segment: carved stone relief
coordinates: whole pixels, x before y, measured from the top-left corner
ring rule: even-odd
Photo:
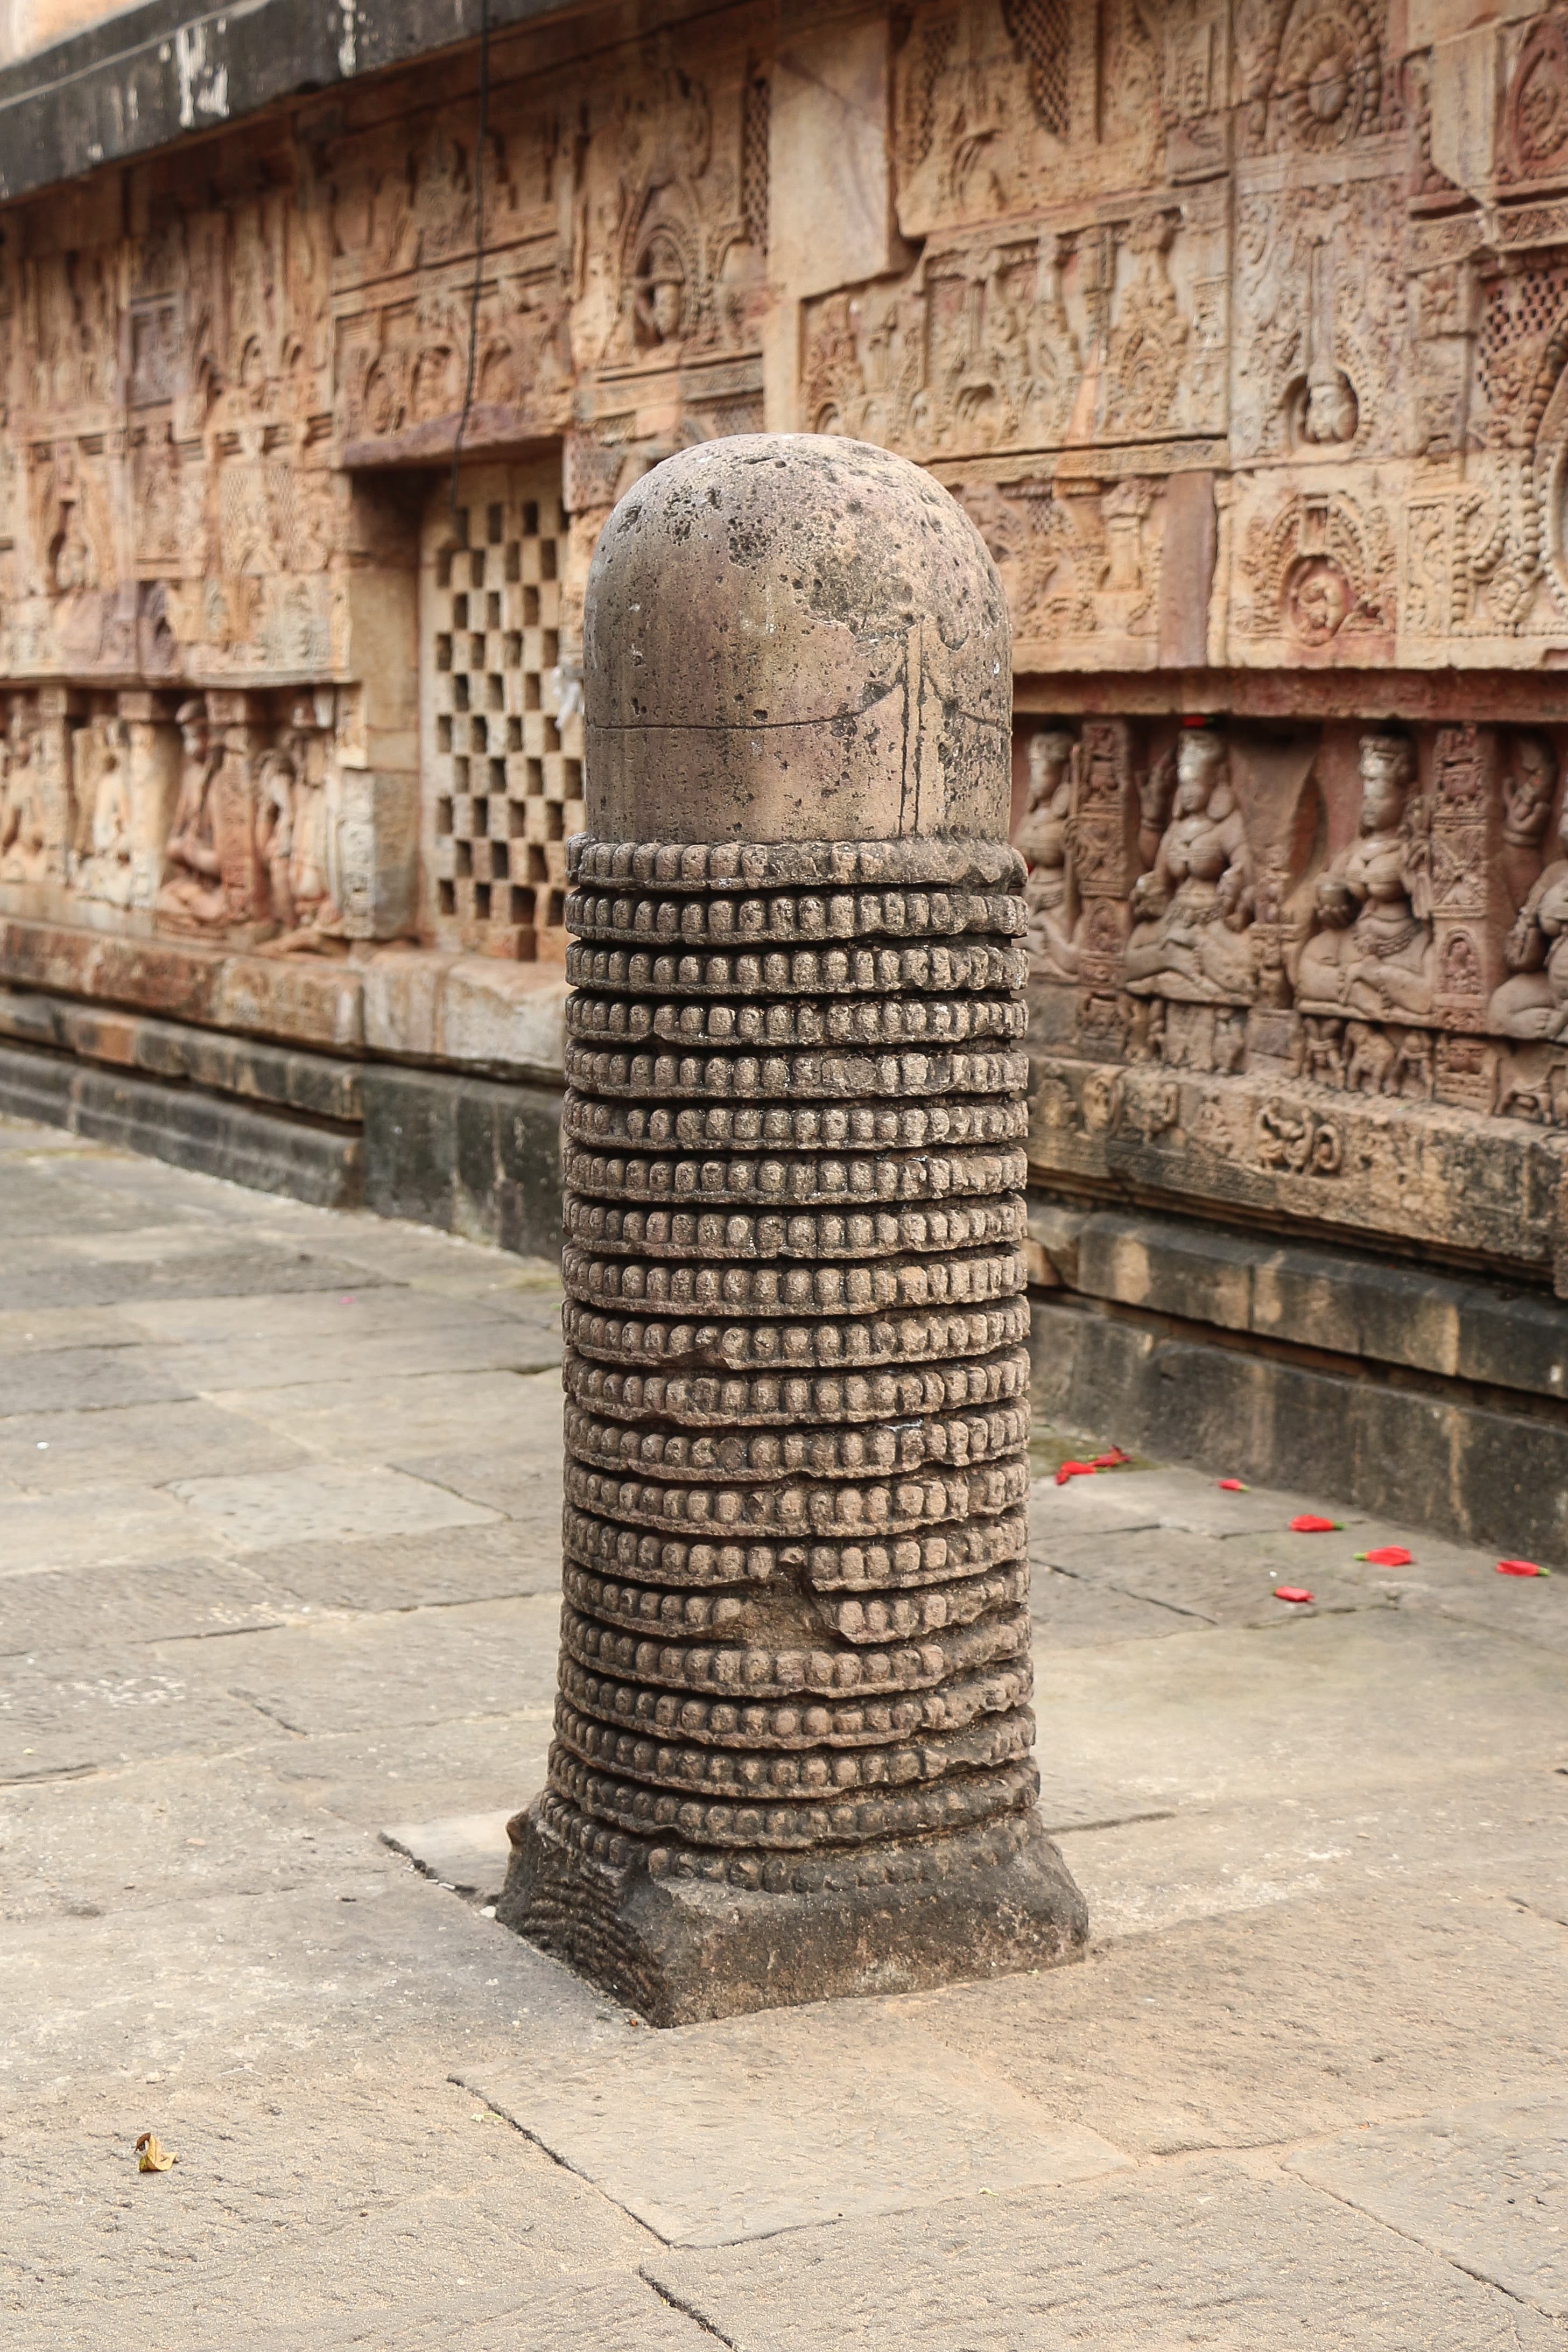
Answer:
[[[1035,1036],[1042,1050],[1093,1062],[1294,1081],[1312,1088],[1504,1114],[1555,1125],[1568,1122],[1568,816],[1556,740],[1544,732],[1458,725],[1408,731],[1341,725],[1307,730],[1193,722],[1180,727],[1048,720],[1029,737],[1029,801],[1014,836],[1026,862]],[[1258,1147],[1264,1165],[1324,1169],[1327,1148],[1283,1139],[1275,1107]],[[1113,1120],[1109,1077],[1082,1099],[1086,1131]]]

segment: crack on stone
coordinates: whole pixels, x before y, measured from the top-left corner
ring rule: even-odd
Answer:
[[[734,2352],[737,2340],[726,2335],[693,2304],[678,2296],[670,2289],[650,2275],[646,2269],[640,2266],[638,2275],[667,2306],[691,2320],[709,2336]]]

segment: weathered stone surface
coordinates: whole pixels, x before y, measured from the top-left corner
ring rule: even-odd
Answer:
[[[993,570],[969,524],[908,465],[856,445],[758,436],[671,462],[621,507],[594,562],[587,618],[588,818],[596,830],[570,845],[573,997],[568,1010],[565,1591],[557,1737],[545,1798],[513,1825],[517,1850],[498,1915],[666,2024],[853,1990],[897,1989],[1069,1957],[1083,1937],[1082,1909],[1036,1815],[1025,1602],[1028,1410],[1016,1109],[1026,1078],[1013,943],[1023,925],[1005,825],[1006,615]],[[711,1142],[723,1160],[671,1160]]]
[[[362,1192],[361,1146],[358,1135],[256,1110],[242,1103],[212,1098],[57,1056],[15,1047],[0,1047],[0,1102],[11,1115],[58,1123],[95,1140],[132,1148],[178,1165],[325,1205],[350,1206]]]
[[[361,1539],[411,1528],[489,1524],[493,1515],[447,1491],[382,1465],[361,1468],[347,1463],[300,1463],[285,1471],[173,1479],[168,1490],[189,1509],[195,1528],[243,1553],[268,1548],[283,1538],[309,1542],[348,1538]]]
[[[297,1603],[292,1595],[228,1559],[189,1556],[189,1527],[170,1528],[161,1514],[155,1521],[159,1542],[133,1548],[101,1537],[102,1528],[140,1499],[99,1490],[81,1496],[6,1500],[8,1566],[0,1582],[0,1651],[11,1654],[59,1653],[78,1639],[89,1603],[103,1641],[123,1652],[128,1644],[184,1636],[225,1634],[245,1627],[281,1624]],[[74,1551],[92,1566],[15,1565],[9,1548],[13,1528],[24,1549],[57,1559]],[[142,1549],[144,1559],[116,1573],[105,1555]],[[94,1561],[88,1540],[88,1524],[99,1529],[99,1549]]]
[[[165,1404],[107,1406],[89,1417],[69,1412],[12,1414],[0,1423],[0,1472],[28,1492],[49,1495],[118,1486],[136,1480],[160,1486],[196,1470],[225,1478],[281,1473],[308,1463],[306,1451],[287,1439],[207,1401],[195,1399]]]
[[[1293,2182],[1212,2162],[1153,2179],[1113,2180],[1051,2197],[1025,2194],[987,2202],[962,2200],[925,2214],[893,2216],[853,2233],[821,2228],[716,2254],[661,2252],[645,2261],[646,2273],[716,2334],[750,2352],[807,2352],[825,2336],[860,2352],[896,2340],[932,2352],[966,2340],[1020,2352],[1064,2352],[1088,2340],[1125,2352],[1161,2352],[1198,2327],[1219,2352],[1346,2329],[1376,2352],[1402,2352],[1414,2340],[1455,2352],[1470,2344],[1492,2352],[1545,2352],[1555,2338],[1549,2322],[1456,2271],[1430,2272],[1416,2248]],[[1202,2218],[1178,2232],[1171,2227],[1176,2210]]]
[[[759,2028],[737,2020],[717,2030],[684,2031],[558,2075],[516,2069],[468,2078],[468,2085],[673,2245],[709,2246],[774,2238],[827,2219],[855,2220],[940,2197],[992,2195],[1034,2183],[1059,2185],[1121,2168],[1126,2159],[1093,2132],[1051,2126],[1000,2082],[979,2073],[956,2083],[925,2033],[880,2008],[819,2012]],[[824,2126],[820,2086],[833,2082],[832,2121]]]
[[[46,1689],[12,1656],[0,1684],[27,1698],[21,1782],[0,1789],[8,2151],[0,2331],[25,2352],[87,2352],[144,2336],[177,2352],[408,2343],[659,2344],[665,2326],[754,2344],[787,2319],[810,2346],[918,2336],[991,2352],[1069,2341],[1166,2347],[1206,2333],[1236,2352],[1275,2352],[1344,2332],[1448,2352],[1554,2341],[1562,2327],[1487,2281],[1518,2273],[1520,2229],[1503,2203],[1463,2198],[1464,2249],[1431,2229],[1445,2168],[1406,2165],[1427,2120],[1486,2104],[1522,2110],[1563,2093],[1564,1660],[1538,1613],[1565,1591],[1497,1579],[1490,1557],[1376,1522],[1415,1552],[1427,1598],[1265,1630],[1218,1627],[1049,1571],[1040,1579],[1179,1625],[1172,1637],[1040,1642],[1042,1808],[1093,1908],[1097,1948],[1082,1967],[651,2036],[620,2008],[385,1847],[380,1831],[486,1813],[544,1785],[558,1647],[559,1526],[541,1570],[528,1476],[462,1471],[472,1499],[516,1521],[246,1554],[245,1562],[149,1552],[166,1460],[150,1449],[120,1485],[26,1498],[30,1544],[55,1510],[72,1569],[0,1578],[0,1611],[24,1590],[55,1650]],[[53,1263],[112,1245],[118,1265],[250,1266],[333,1265],[334,1288],[0,1310],[0,1353],[34,1361],[59,1348],[220,1346],[264,1331],[240,1364],[265,1407],[277,1344],[314,1349],[366,1315],[366,1349],[402,1334],[415,1387],[422,1318],[435,1345],[455,1312],[535,1317],[549,1299],[550,1270],[414,1228],[254,1194],[47,1132],[0,1127],[0,1203],[33,1219],[39,1170],[62,1171]],[[1103,1448],[1079,1432],[1038,1426],[1039,1524],[1093,1532],[1114,1573],[1118,1515],[1226,1542],[1312,1506],[1346,1518],[1331,1494],[1218,1494],[1212,1475],[1150,1465],[1053,1486],[1055,1462]],[[672,2252],[599,2181],[640,2198],[742,2182],[753,2211],[800,2207],[819,2147],[848,2152],[827,2219],[726,2248]],[[1086,2143],[1135,2160],[1093,2179],[963,2198],[909,2116],[872,2137],[914,2060],[988,2186],[1014,2160]],[[1288,2172],[1327,2137],[1342,2158],[1368,2142],[1421,2197],[1407,2225]],[[586,2179],[449,2077],[530,2095],[564,2082],[610,2099],[569,2119]],[[534,1407],[476,1442],[523,1473],[553,1440]],[[332,1443],[377,1456],[386,1378],[362,1370],[361,1421],[343,1410]],[[776,2147],[753,2126],[752,2067],[793,2122]],[[172,2174],[138,2179],[133,2141],[150,2126],[182,2155]],[[282,1627],[224,1631],[248,1576]],[[1188,2154],[1195,2139],[1232,2152],[1242,2202]],[[703,1601],[704,1591],[606,1566],[622,1586]],[[512,1590],[542,1597],[503,1637],[492,1605]],[[185,1695],[148,1705],[126,1670],[175,1677]],[[1500,1604],[1495,1621],[1451,1616],[1469,1586]],[[934,1409],[872,1401],[859,1428]],[[604,2124],[623,2064],[632,2129]],[[241,1681],[302,1731],[231,1698]],[[437,1481],[438,1456],[389,1461]],[[225,1468],[192,1431],[192,1467]]]
[[[298,1732],[336,1733],[437,1721],[453,1708],[447,1679],[465,1691],[465,1711],[497,1717],[545,1707],[549,1696],[549,1634],[559,1616],[553,1595],[476,1601],[457,1613],[437,1609],[432,1623],[413,1622],[406,1609],[386,1612],[367,1644],[332,1619],[252,1635],[238,1631],[223,1643],[162,1643],[155,1655],[194,1686],[236,1692],[268,1718]],[[438,1656],[442,1670],[432,1682],[433,1660]]]
[[[898,458],[852,442],[740,437],[710,453],[699,447],[666,463],[620,504],[606,529],[589,577],[584,643],[590,831],[602,843],[848,842],[949,835],[994,840],[1007,829],[1006,744],[1010,702],[1006,609],[995,568],[955,501]],[[691,904],[704,938],[733,902]],[[609,935],[585,908],[582,936]],[[796,920],[806,921],[810,902],[781,901]]]
[[[1564,2245],[1563,2212],[1568,2200],[1568,2103],[1488,2103],[1434,2116],[1422,2125],[1383,2127],[1296,2154],[1291,2167],[1301,2178],[1435,2250],[1471,2275],[1491,2282],[1524,2306],[1559,2322],[1568,2315],[1568,2246]]]

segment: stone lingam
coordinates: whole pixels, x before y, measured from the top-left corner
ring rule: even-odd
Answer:
[[[1009,618],[996,569],[959,506],[909,462],[839,438],[756,436],[701,445],[657,467],[614,509],[592,562],[585,632],[588,833],[572,842],[566,1110],[564,1602],[555,1736],[544,1794],[517,1819],[499,1918],[660,2024],[1041,1967],[1082,1949],[1086,1907],[1038,1815],[1029,1612],[1023,865],[1008,845],[1011,674]]]

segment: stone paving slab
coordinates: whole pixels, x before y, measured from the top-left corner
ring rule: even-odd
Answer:
[[[1437,1885],[1513,1899],[1568,1924],[1568,1887],[1542,1874],[1540,1857],[1552,1850],[1568,1854],[1568,1776],[1538,1762],[1477,1769],[1446,1781],[1438,1793],[1425,1782],[1322,1784],[1278,1806],[1186,1804],[1090,1831],[1063,1811],[1063,1846],[1103,1938],[1165,1929],[1184,1922],[1335,1893]]]
[[[336,1894],[382,1883],[382,1864],[357,1832],[272,1777],[263,1745],[237,1757],[167,1758],[71,1780],[20,1785],[0,1790],[0,1856],[5,1859],[0,1918],[8,1921],[114,1916],[216,1896],[249,1895],[265,1899],[329,1880]],[[112,1850],[114,1876],[108,1885],[100,1856]]]
[[[289,1292],[340,1292],[374,1277],[354,1263],[313,1256],[287,1246],[235,1246],[231,1236],[192,1235],[200,1245],[175,1248],[179,1237],[164,1232],[134,1236],[140,1246],[111,1255],[63,1248],[7,1254],[5,1293],[9,1307],[98,1307],[162,1297],[204,1297]]]
[[[487,1507],[528,1528],[559,1562],[563,1485],[560,1396],[535,1391],[526,1425],[505,1448],[486,1452],[398,1454],[394,1465]]]
[[[150,1378],[181,1385],[184,1392],[232,1395],[241,1384],[251,1395],[312,1386],[428,1380],[433,1374],[498,1371],[528,1374],[551,1365],[559,1345],[549,1315],[531,1321],[452,1301],[446,1313],[465,1316],[460,1322],[407,1315],[401,1328],[362,1334],[352,1327],[358,1294],[331,1294],[345,1328],[338,1335],[257,1334],[201,1343],[147,1344],[136,1351]]]
[[[1112,1554],[1103,1536],[1071,1538],[1053,1544],[1034,1538],[1055,1570],[1210,1625],[1272,1625],[1302,1605],[1281,1602],[1274,1596],[1281,1583],[1314,1596],[1301,1613],[1391,1606],[1394,1593],[1379,1572],[1337,1559],[1323,1548],[1332,1538],[1301,1536],[1267,1538],[1239,1534],[1223,1538],[1165,1527],[1118,1533]]]
[[[551,1701],[507,1715],[412,1724],[341,1734],[318,1733],[269,1754],[269,1767],[280,1785],[297,1789],[325,1809],[376,1836],[391,1818],[414,1818],[408,1808],[421,1807],[419,1818],[485,1812],[504,1786],[511,1811],[528,1801],[542,1788],[554,1711]]]
[[[118,1655],[112,1651],[8,1658],[0,1675],[0,1782],[30,1780],[168,1756],[227,1750],[271,1735],[271,1725],[259,1708],[206,1678],[145,1649]]]
[[[172,1495],[154,1487],[129,1483],[122,1486],[94,1486],[47,1495],[24,1496],[18,1486],[16,1503],[7,1509],[0,1569],[0,1618],[6,1612],[8,1580],[40,1570],[80,1570],[101,1578],[107,1571],[172,1561],[190,1549],[192,1529],[188,1514]],[[106,1635],[111,1631],[107,1621],[99,1630]]]
[[[36,1415],[52,1412],[88,1412],[108,1407],[181,1401],[193,1397],[201,1383],[189,1376],[189,1370],[147,1349],[125,1345],[81,1347],[31,1352],[9,1363],[0,1362],[0,1416]]]
[[[104,1235],[134,1232],[148,1225],[150,1208],[161,1218],[197,1226],[210,1223],[208,1205],[193,1199],[170,1200],[158,1189],[139,1184],[109,1186],[92,1161],[53,1159],[40,1163],[9,1161],[4,1173],[7,1240],[52,1240],[67,1229],[77,1234]]]
[[[504,1882],[512,1849],[507,1828],[511,1814],[506,1810],[449,1815],[430,1822],[392,1823],[381,1829],[382,1842],[414,1863],[426,1875],[452,1891],[494,1905]]]
[[[1511,1897],[1521,1907],[1568,1927],[1568,1885],[1560,1874],[1549,1879],[1534,1877],[1531,1866],[1511,1873]]]
[[[0,1354],[9,1364],[25,1356],[68,1347],[119,1346],[136,1342],[146,1336],[126,1307],[36,1307],[22,1308],[0,1305]]]
[[[469,1298],[450,1298],[411,1286],[351,1282],[344,1287],[279,1295],[214,1296],[131,1301],[99,1314],[119,1338],[197,1348],[222,1347],[258,1339],[304,1347],[322,1340],[342,1346],[369,1336],[413,1338],[437,1330],[496,1328],[509,1321],[500,1309]],[[365,1270],[350,1265],[354,1276]]]
[[[188,1402],[108,1408],[89,1412],[67,1412],[16,1414],[0,1422],[0,1470],[31,1493],[45,1494],[137,1484],[154,1489],[184,1475],[288,1469],[309,1459],[306,1449],[290,1438],[206,1399]]]
[[[1043,1646],[1053,1648],[1092,1647],[1123,1641],[1162,1638],[1192,1628],[1193,1612],[1168,1607],[1093,1579],[1069,1574],[1031,1560],[1030,1605]]]
[[[283,2347],[421,2341],[417,2329],[434,2327],[439,2342],[474,2314],[537,2309],[564,2317],[574,2288],[604,2320],[637,2310],[656,2328],[662,2305],[635,2266],[653,2243],[645,2232],[452,2084],[402,2069],[363,2070],[333,2082],[283,2067],[264,2093],[244,2079],[220,2092],[171,2090],[162,2080],[56,2110],[78,2160],[68,2171],[59,2148],[30,2148],[13,2174],[7,2251],[23,2291],[6,2343],[96,2346],[133,2341],[206,2352],[221,2342]],[[169,2174],[138,2176],[131,2153],[133,2123],[156,2107],[181,2161]],[[67,2179],[86,2194],[88,2226],[61,2239],[58,2194]],[[54,2336],[35,2306],[46,2299]]]
[[[1049,1559],[1055,1543],[1067,1537],[1160,1526],[1192,1534],[1217,1537],[1284,1529],[1294,1517],[1308,1512],[1340,1519],[1347,1528],[1365,1525],[1365,1514],[1321,1496],[1264,1488],[1228,1494],[1215,1478],[1197,1472],[1137,1465],[1056,1485],[1053,1477],[1037,1477],[1031,1484],[1031,1550]],[[1094,1441],[1086,1441],[1081,1459],[1104,1449]]]
[[[435,1722],[453,1715],[501,1717],[554,1704],[559,1603],[548,1594],[347,1622],[338,1617],[268,1632],[237,1633],[220,1643],[166,1643],[152,1654],[162,1664],[211,1691],[237,1693],[299,1736]]]
[[[1267,1630],[1196,1628],[1167,1639],[1063,1653],[1041,1646],[1035,1653],[1042,1771],[1065,1758],[1076,1784],[1100,1791],[1095,1819],[1134,1813],[1176,1802],[1284,1802],[1316,1789],[1444,1780],[1455,1769],[1567,1760],[1562,1660],[1548,1648],[1497,1640],[1479,1629],[1434,1615],[1380,1610],[1343,1615],[1295,1615]]]
[[[283,2062],[307,2055],[344,2075],[368,2063],[402,2063],[416,2053],[432,2084],[527,2033],[568,2040],[606,2005],[539,1953],[434,1885],[366,1832],[359,1861],[271,1894],[193,1894],[184,1901],[117,1909],[114,1864],[102,1872],[101,1916],[82,1910],[5,1927],[6,2011],[0,2022],[0,2058],[7,2107],[22,2094],[159,2079],[158,2097],[139,2096],[133,2131],[163,2127],[173,2089],[183,2084],[204,2097],[271,2079]],[[605,2030],[620,2042],[633,2038],[619,2014]]]
[[[247,1570],[269,1589],[290,1595],[308,1609],[381,1612],[479,1601],[543,1592],[559,1592],[560,1582],[559,1501],[553,1510],[524,1524],[497,1519],[490,1505],[488,1521],[468,1515],[460,1524],[380,1536],[373,1542],[296,1540],[281,1548],[252,1550],[245,1559]],[[407,1475],[445,1488],[434,1464],[422,1472],[408,1468]]]
[[[551,1368],[532,1374],[505,1370],[424,1374],[418,1377],[303,1382],[292,1387],[211,1391],[211,1402],[320,1455],[362,1464],[367,1457],[383,1462],[424,1454],[469,1452],[486,1446],[504,1456],[536,1427],[538,1415],[559,1416],[559,1338]]]
[[[441,2302],[353,2319],[342,2332],[329,2321],[324,2334],[321,2319],[287,2323],[247,2338],[247,2352],[441,2352],[460,2346],[464,2352],[713,2352],[714,2332],[679,2309],[641,2272],[601,2270],[570,2273],[519,2297],[516,2290],[501,2297],[494,2291],[480,2299],[455,2289]]]
[[[1472,2275],[1490,2281],[1521,2304],[1555,2320],[1568,2320],[1568,2099],[1511,2105],[1491,2101],[1415,2124],[1361,2132],[1294,2156],[1289,2166],[1299,2177],[1427,2246]]]
[[[181,1636],[222,1636],[239,1629],[280,1625],[300,1604],[277,1591],[238,1562],[213,1557],[185,1558],[159,1566],[160,1552],[148,1544],[146,1563],[39,1570],[0,1576],[0,1655],[41,1652],[63,1654],[88,1640],[96,1654]],[[6,1507],[6,1533],[28,1514],[52,1507],[22,1501]],[[108,1496],[84,1498],[106,1517],[115,1508],[115,1496]],[[174,1549],[156,1521],[162,1538],[162,1554]],[[188,1542],[188,1526],[179,1530]]]
[[[493,1525],[496,1514],[445,1489],[384,1465],[312,1461],[286,1470],[172,1479],[167,1491],[188,1509],[196,1538],[213,1538],[240,1553],[269,1550],[280,1543],[359,1540],[457,1527]]]
[[[533,2071],[490,2066],[463,2074],[465,2084],[670,2243],[706,2247],[776,2235],[817,2221],[855,2220],[945,2198],[1077,2180],[1124,2166],[1129,2159],[1096,2134],[1022,2099],[985,2065],[954,2070],[938,2043],[869,2002],[845,2002],[643,2036],[636,2047],[591,2064]]]
[[[1562,1929],[1493,1895],[1399,1887],[1260,1903],[1249,1910],[1186,1922],[1153,1936],[1122,1935],[1096,1947],[1083,1967],[919,1997],[917,2011],[927,2032],[1051,2108],[1134,2153],[1154,2157],[1200,2148],[1268,2147],[1499,2092],[1526,2097],[1549,2084],[1568,2090],[1568,2009],[1558,1998],[1567,1974]]]
[[[737,2352],[889,2352],[895,2345],[915,2352],[1255,2352],[1263,2345],[1354,2346],[1356,2351],[1544,2352],[1562,2344],[1554,2326],[1455,2269],[1435,2269],[1418,2248],[1301,2183],[1208,2162],[1061,2191],[963,2202],[862,2222],[854,2230],[807,2230],[711,2254],[664,2252],[644,2262],[645,2273]]]
[[[0,1790],[0,2337],[30,2352],[415,2347],[792,2347],[1016,2352],[1282,2352],[1306,2343],[1448,2352],[1562,2344],[1563,2325],[1508,2289],[1542,2275],[1538,2238],[1490,2190],[1516,2165],[1546,2177],[1533,2116],[1568,2095],[1568,1921],[1562,1863],[1568,1816],[1567,1581],[1506,1582],[1487,1556],[1358,1517],[1322,1495],[1223,1495],[1213,1480],[1155,1464],[1035,1489],[1037,1667],[1044,1806],[1092,1902],[1096,1945],[1082,1968],[656,2036],[490,1919],[434,1881],[381,1839],[390,1825],[427,1860],[486,1851],[541,1782],[551,1727],[559,1594],[559,1288],[553,1271],[434,1234],[269,1199],[36,1129],[30,1153],[0,1128],[0,1231],[7,1234],[0,1373],[29,1404],[28,1365],[59,1382],[54,1410],[0,1420],[0,1624],[26,1643],[0,1668],[0,1741],[20,1776]],[[264,1543],[242,1553],[172,1494],[173,1484],[283,1475]],[[818,2214],[730,2246],[671,2252],[614,2191],[746,2227],[816,2198]],[[394,1498],[377,1534],[301,1537],[293,1520],[335,1468]],[[91,1406],[92,1361],[163,1376],[182,1354],[224,1401]],[[1252,1607],[1253,1584],[1299,1557],[1348,1582],[1344,1613]],[[450,2077],[552,2108],[565,2164]],[[1007,2187],[1007,2168],[1075,2148],[1111,2171]],[[183,2151],[172,2174],[138,2178],[132,2143],[148,2127]],[[1376,1588],[1353,1553],[1394,1538],[1416,1562]],[[1285,1526],[1303,1507],[1356,1523],[1300,1554]],[[26,1236],[5,1223],[10,1170],[50,1214]],[[1041,1430],[1041,1468],[1104,1443]],[[420,1526],[434,1495],[477,1523]]]

